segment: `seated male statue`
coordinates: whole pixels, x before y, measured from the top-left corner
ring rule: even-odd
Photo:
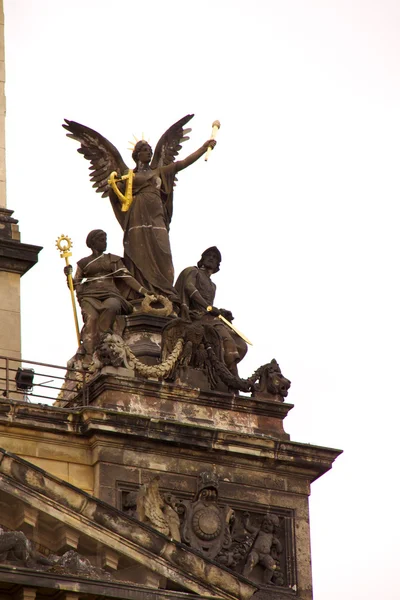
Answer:
[[[73,280],[74,285],[81,308],[84,325],[81,332],[81,336],[84,352],[87,358],[84,363],[90,359],[103,334],[112,329],[117,316],[123,314],[128,314],[132,311],[132,307],[125,297],[131,288],[142,295],[150,295],[149,291],[145,288],[130,274],[121,257],[105,252],[107,245],[107,234],[101,230],[93,230],[88,235],[86,241],[87,246],[92,250],[92,254],[78,261],[76,271]],[[70,266],[64,269],[66,275],[72,272],[72,267]]]
[[[247,351],[247,344],[232,330],[217,317],[221,315],[229,321],[233,320],[232,312],[223,309],[219,309],[213,306],[216,292],[216,286],[210,276],[220,270],[221,254],[216,246],[208,248],[204,251],[196,267],[189,267],[183,270],[176,281],[175,288],[180,296],[181,304],[180,316],[187,320],[199,320],[205,324],[213,326],[218,333],[222,343],[224,362],[233,375],[238,375],[237,366],[238,362],[243,359]]]

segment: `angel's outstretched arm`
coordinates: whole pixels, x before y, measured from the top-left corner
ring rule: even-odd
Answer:
[[[175,166],[175,172],[181,171],[191,165],[207,152],[208,147],[210,146],[214,148],[216,144],[216,140],[208,140],[197,150],[184,159],[176,162],[165,168],[167,169],[170,167]]]

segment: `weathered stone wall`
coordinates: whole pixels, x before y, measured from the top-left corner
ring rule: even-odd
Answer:
[[[228,505],[236,511],[247,511],[254,514],[262,514],[271,511],[283,515],[290,523],[287,531],[294,531],[289,543],[292,554],[288,559],[294,566],[295,573],[290,585],[299,591],[301,600],[312,599],[311,581],[310,541],[308,496],[309,492],[309,479],[300,473],[278,473],[275,466],[262,458],[248,457],[239,453],[205,452],[173,447],[161,444],[156,447],[144,442],[120,444],[115,439],[111,440],[99,437],[93,450],[93,456],[95,463],[95,496],[124,510],[124,498],[129,491],[138,489],[139,485],[151,481],[157,474],[160,478],[160,489],[182,498],[195,498],[198,474],[207,470],[216,474],[220,480],[219,489],[219,504]]]
[[[94,492],[94,469],[92,465],[92,453],[87,440],[60,433],[52,434],[36,428],[9,427],[0,425],[0,446],[67,482],[91,494]]]
[[[20,275],[16,273],[12,273],[0,270],[0,321],[1,325],[0,330],[0,355],[5,355],[14,358],[20,358],[21,352],[20,317]]]
[[[297,591],[297,597],[303,600],[312,600],[308,497],[311,482],[329,469],[338,451],[277,439],[268,435],[214,429],[200,424],[178,423],[165,419],[91,406],[69,409],[0,401],[0,446],[119,509],[127,512],[126,499],[130,492],[136,492],[143,483],[148,483],[158,474],[161,493],[170,493],[183,500],[192,501],[195,497],[200,473],[209,471],[219,479],[218,503],[232,508],[241,519],[247,511],[255,518],[270,512],[278,515],[284,524],[286,577],[290,593]]]

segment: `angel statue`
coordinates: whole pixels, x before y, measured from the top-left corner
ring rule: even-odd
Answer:
[[[152,293],[164,295],[172,301],[177,301],[178,297],[173,286],[174,271],[169,238],[169,227],[172,216],[173,204],[173,189],[176,178],[176,173],[188,167],[204,155],[209,147],[214,148],[216,140],[208,140],[200,148],[183,160],[175,161],[183,141],[189,139],[187,134],[192,130],[183,128],[195,115],[189,114],[178,121],[163,134],[157,143],[154,154],[148,142],[143,140],[137,142],[132,153],[132,157],[137,166],[133,169],[128,169],[116,147],[94,130],[73,121],[65,120],[63,127],[68,131],[68,135],[82,144],[78,150],[90,162],[91,180],[96,191],[109,198],[116,217],[124,232],[124,262],[133,276],[141,285]]]

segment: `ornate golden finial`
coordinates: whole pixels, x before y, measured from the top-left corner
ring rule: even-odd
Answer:
[[[60,252],[61,259],[62,258],[67,258],[73,254],[69,251],[73,245],[72,241],[69,237],[62,234],[56,241],[56,246]],[[65,244],[62,243],[65,242]]]

